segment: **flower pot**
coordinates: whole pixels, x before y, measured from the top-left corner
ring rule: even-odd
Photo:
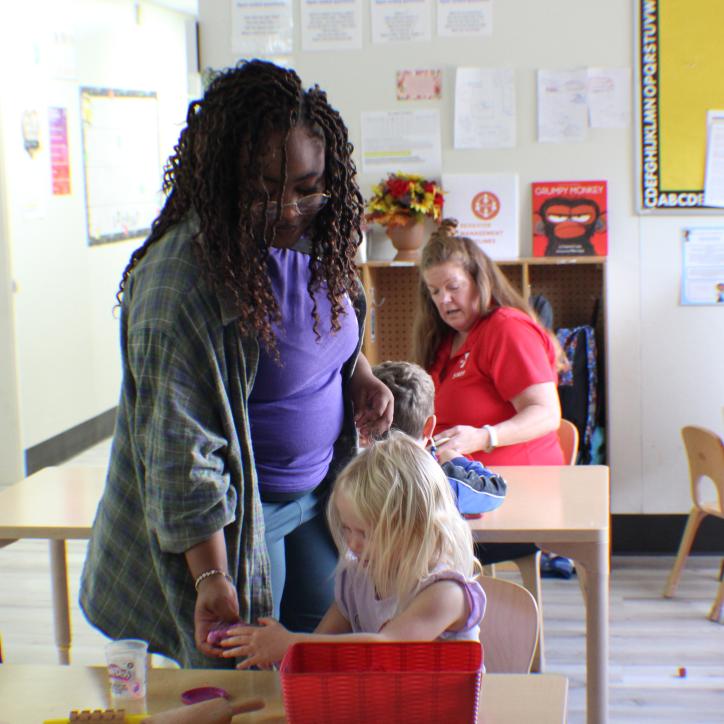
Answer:
[[[397,252],[394,261],[418,261],[421,248],[425,240],[425,222],[412,219],[403,226],[392,226],[386,227],[386,232]]]

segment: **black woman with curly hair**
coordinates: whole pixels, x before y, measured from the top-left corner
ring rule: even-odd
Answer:
[[[225,666],[216,637],[225,624],[275,615],[291,629],[313,631],[332,600],[336,550],[324,520],[324,504],[336,474],[355,452],[357,434],[378,435],[390,427],[393,399],[360,352],[365,305],[354,262],[363,208],[345,125],[318,86],[305,91],[296,72],[254,59],[217,74],[202,99],[190,105],[186,124],[164,174],[165,203],[145,243],[133,253],[119,287],[123,380],[105,492],[99,505],[81,581],[81,605],[88,619],[109,637],[147,639],[150,650],[176,659],[182,666]]]

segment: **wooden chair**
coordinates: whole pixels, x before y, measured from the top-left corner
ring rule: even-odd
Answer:
[[[710,514],[724,519],[724,444],[719,436],[707,429],[693,426],[685,426],[681,432],[688,459],[693,506],[690,512],[681,541],[676,559],[663,593],[664,597],[671,597],[675,593],[683,567],[692,547],[698,529],[703,519]],[[714,621],[720,622],[724,605],[724,580],[719,585],[718,593],[708,617]],[[703,502],[701,484],[704,478],[710,479],[716,487],[718,500],[714,502]]]
[[[484,650],[484,665],[487,673],[529,673],[538,638],[540,623],[537,605],[531,593],[521,586],[510,581],[481,575],[477,578],[485,592],[487,600],[486,612],[480,627],[480,640]]]
[[[563,451],[564,463],[568,465],[575,465],[577,457],[579,444],[579,434],[577,426],[573,423],[565,419],[561,419],[561,422],[558,431],[559,442]]]

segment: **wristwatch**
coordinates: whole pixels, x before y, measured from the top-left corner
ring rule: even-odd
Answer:
[[[485,424],[482,429],[488,431],[489,439],[488,446],[484,450],[485,453],[489,453],[498,447],[499,443],[496,429],[493,426]]]

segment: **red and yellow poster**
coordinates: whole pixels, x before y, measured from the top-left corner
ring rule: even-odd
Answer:
[[[532,188],[533,230],[533,256],[605,256],[607,252],[607,181],[553,181],[549,182],[533,182]]]

